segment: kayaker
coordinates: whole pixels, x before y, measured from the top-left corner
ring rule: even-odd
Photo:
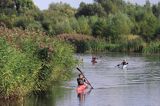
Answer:
[[[97,60],[96,56],[92,56],[92,58],[91,62],[93,63],[97,63],[96,58]]]
[[[77,79],[78,86],[86,84],[86,81],[83,75],[81,74],[79,74],[79,77]]]
[[[121,64],[123,65],[127,65],[129,63],[125,60],[123,60]]]

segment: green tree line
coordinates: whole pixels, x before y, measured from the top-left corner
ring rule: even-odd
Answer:
[[[33,30],[40,30],[45,32],[51,36],[57,36],[61,34],[80,34],[85,37],[86,35],[91,36],[102,39],[103,43],[104,39],[106,43],[104,49],[111,51],[107,47],[112,48],[113,51],[117,51],[122,47],[122,43],[128,48],[131,43],[129,42],[134,42],[135,39],[128,40],[128,37],[139,39],[140,44],[136,46],[142,46],[142,42],[143,43],[147,43],[148,46],[153,41],[159,42],[160,34],[160,2],[156,4],[152,4],[147,0],[145,4],[143,5],[134,4],[127,2],[123,0],[94,0],[94,2],[90,4],[83,3],[85,2],[80,3],[79,8],[75,9],[68,4],[62,3],[50,3],[48,10],[39,10],[34,4],[32,0],[0,0],[0,25],[9,28],[20,27],[18,28]],[[142,50],[138,50],[141,52],[145,49],[145,44],[143,44]],[[131,37],[135,35],[139,37]],[[127,48],[123,51],[128,51]],[[138,51],[136,50],[132,49],[132,51]],[[114,49],[111,47],[117,47]],[[96,42],[101,42],[100,40]],[[88,48],[92,48],[91,46]],[[116,46],[109,46],[114,45]]]

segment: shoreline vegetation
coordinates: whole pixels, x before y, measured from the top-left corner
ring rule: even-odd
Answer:
[[[129,2],[125,2],[124,0],[94,0],[94,2],[90,4],[85,4],[87,3],[82,2],[77,9],[73,8],[68,4],[62,3],[50,3],[48,10],[41,10],[37,7],[35,5],[32,0],[24,0],[18,1],[14,4],[14,0],[10,0],[8,3],[3,1],[0,2],[0,26],[2,26],[10,29],[17,28],[25,29],[30,30],[38,30],[44,32],[48,35],[53,37],[62,36],[62,35],[72,39],[71,43],[79,49],[75,51],[81,53],[90,51],[91,52],[99,51],[120,52],[139,52],[147,54],[156,54],[160,53],[160,2],[156,4],[151,4],[149,0],[143,5],[133,4]]]
[[[59,34],[61,35],[57,35],[57,38],[62,41],[68,42],[69,43],[75,47],[77,53],[91,53],[106,52],[116,52],[137,53],[141,53],[147,55],[153,55],[160,54],[160,41],[158,40],[153,42],[153,41],[149,43],[146,42],[141,38],[137,35],[128,35],[127,38],[124,39],[123,42],[113,43],[106,42],[104,39],[100,38],[96,38],[88,35],[74,34]]]
[[[55,82],[67,80],[71,78],[72,70],[75,66],[77,64],[77,60],[74,57],[73,47],[70,45],[64,42],[60,41],[55,38],[51,38],[45,35],[41,32],[32,31],[16,29],[0,28],[0,62],[0,69],[1,67],[0,76],[0,99],[11,100],[15,99],[16,98],[22,97],[32,92],[37,92],[46,91],[49,87],[54,85]]]
[[[32,0],[18,0],[16,3],[15,0],[2,0],[0,3],[0,67],[0,99],[10,100],[24,96],[34,91],[39,92],[46,90],[57,81],[69,80],[72,75],[72,71],[79,62],[74,57],[74,52],[83,53],[87,52],[91,53],[104,52],[134,52],[143,53],[149,55],[156,54],[160,55],[160,2],[157,4],[152,4],[147,0],[145,5],[132,4],[121,0],[94,0],[94,3],[90,4],[81,3],[78,9],[73,8],[69,5],[64,3],[52,3],[47,10],[42,11],[37,7],[35,5]]]

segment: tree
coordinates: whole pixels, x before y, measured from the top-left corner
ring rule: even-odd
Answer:
[[[83,16],[81,15],[86,16],[94,16],[95,15],[100,16],[104,16],[105,14],[103,7],[99,4],[95,3],[91,4],[86,4],[82,2],[80,5],[80,8],[79,6],[78,10],[76,14],[76,17]]]
[[[20,16],[18,17],[17,17],[15,21],[14,26],[17,27],[24,29],[29,29],[34,30],[32,29],[38,30],[42,30],[42,26],[40,22],[33,19],[35,18],[31,16]]]
[[[88,22],[90,27],[93,27],[94,25],[98,20],[99,19],[101,18],[97,16],[90,16],[89,18],[88,16],[88,21],[90,22]]]
[[[3,9],[10,9],[18,11],[16,12],[21,12],[27,10],[35,8],[35,6],[32,0],[0,0],[0,8]]]
[[[110,39],[114,42],[117,42],[115,41],[119,40],[129,34],[130,34],[132,26],[133,26],[131,21],[127,15],[122,13],[117,13],[119,14],[111,15],[110,15],[107,21],[107,26],[105,32],[106,32],[105,36],[106,34],[106,38]]]
[[[69,33],[73,32],[73,30],[70,24],[69,19],[66,18],[64,21],[56,23],[55,27],[54,31],[55,29],[55,33],[56,35],[65,33]]]
[[[78,18],[79,28],[80,26],[80,32],[77,33],[86,34],[90,35],[91,33],[91,29],[88,23],[88,19],[86,17],[82,16]]]
[[[42,21],[42,25],[44,29],[47,33],[51,35],[55,35],[63,33],[71,33],[73,30],[70,23],[70,20],[73,16],[74,18],[75,10],[75,9],[71,7],[70,6],[70,5],[62,3],[52,3],[51,5],[50,3],[49,9],[44,11],[43,12],[43,20],[40,21]]]
[[[146,4],[145,2],[144,8],[148,9],[147,10],[147,11],[151,11],[151,4],[149,0],[146,0]]]
[[[101,4],[105,11],[108,15],[111,13],[115,13],[121,11],[122,12],[125,6],[125,2],[122,0],[93,0],[96,2],[100,4]]]
[[[63,16],[70,17],[74,16],[75,12],[75,9],[73,8],[69,5],[65,3],[53,3],[49,5],[49,9],[46,11],[53,12],[54,12],[54,16]]]
[[[160,19],[160,1],[157,5],[153,5],[152,8],[153,13],[156,17]]]
[[[71,18],[69,19],[71,27],[72,27],[73,31],[73,33],[77,33],[80,32],[80,27],[78,21],[74,16],[73,18]]]
[[[105,32],[104,33],[106,25],[106,20],[102,19],[100,19],[93,25],[92,30],[92,35],[95,37],[99,37],[97,36],[102,37],[103,37]]]
[[[140,29],[140,33],[139,33],[145,40],[149,41],[155,37],[156,32],[158,28],[159,22],[157,18],[152,14],[154,13],[150,13],[146,12],[144,15],[143,20],[139,22]]]

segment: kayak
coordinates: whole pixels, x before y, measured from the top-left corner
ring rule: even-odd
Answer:
[[[95,60],[90,61],[93,63],[97,63],[97,61]]]
[[[87,88],[87,85],[79,85],[76,89],[77,93],[84,93]]]
[[[128,68],[127,67],[127,65],[123,65],[122,69]]]
[[[127,65],[118,65],[118,68],[125,69],[127,69]]]

